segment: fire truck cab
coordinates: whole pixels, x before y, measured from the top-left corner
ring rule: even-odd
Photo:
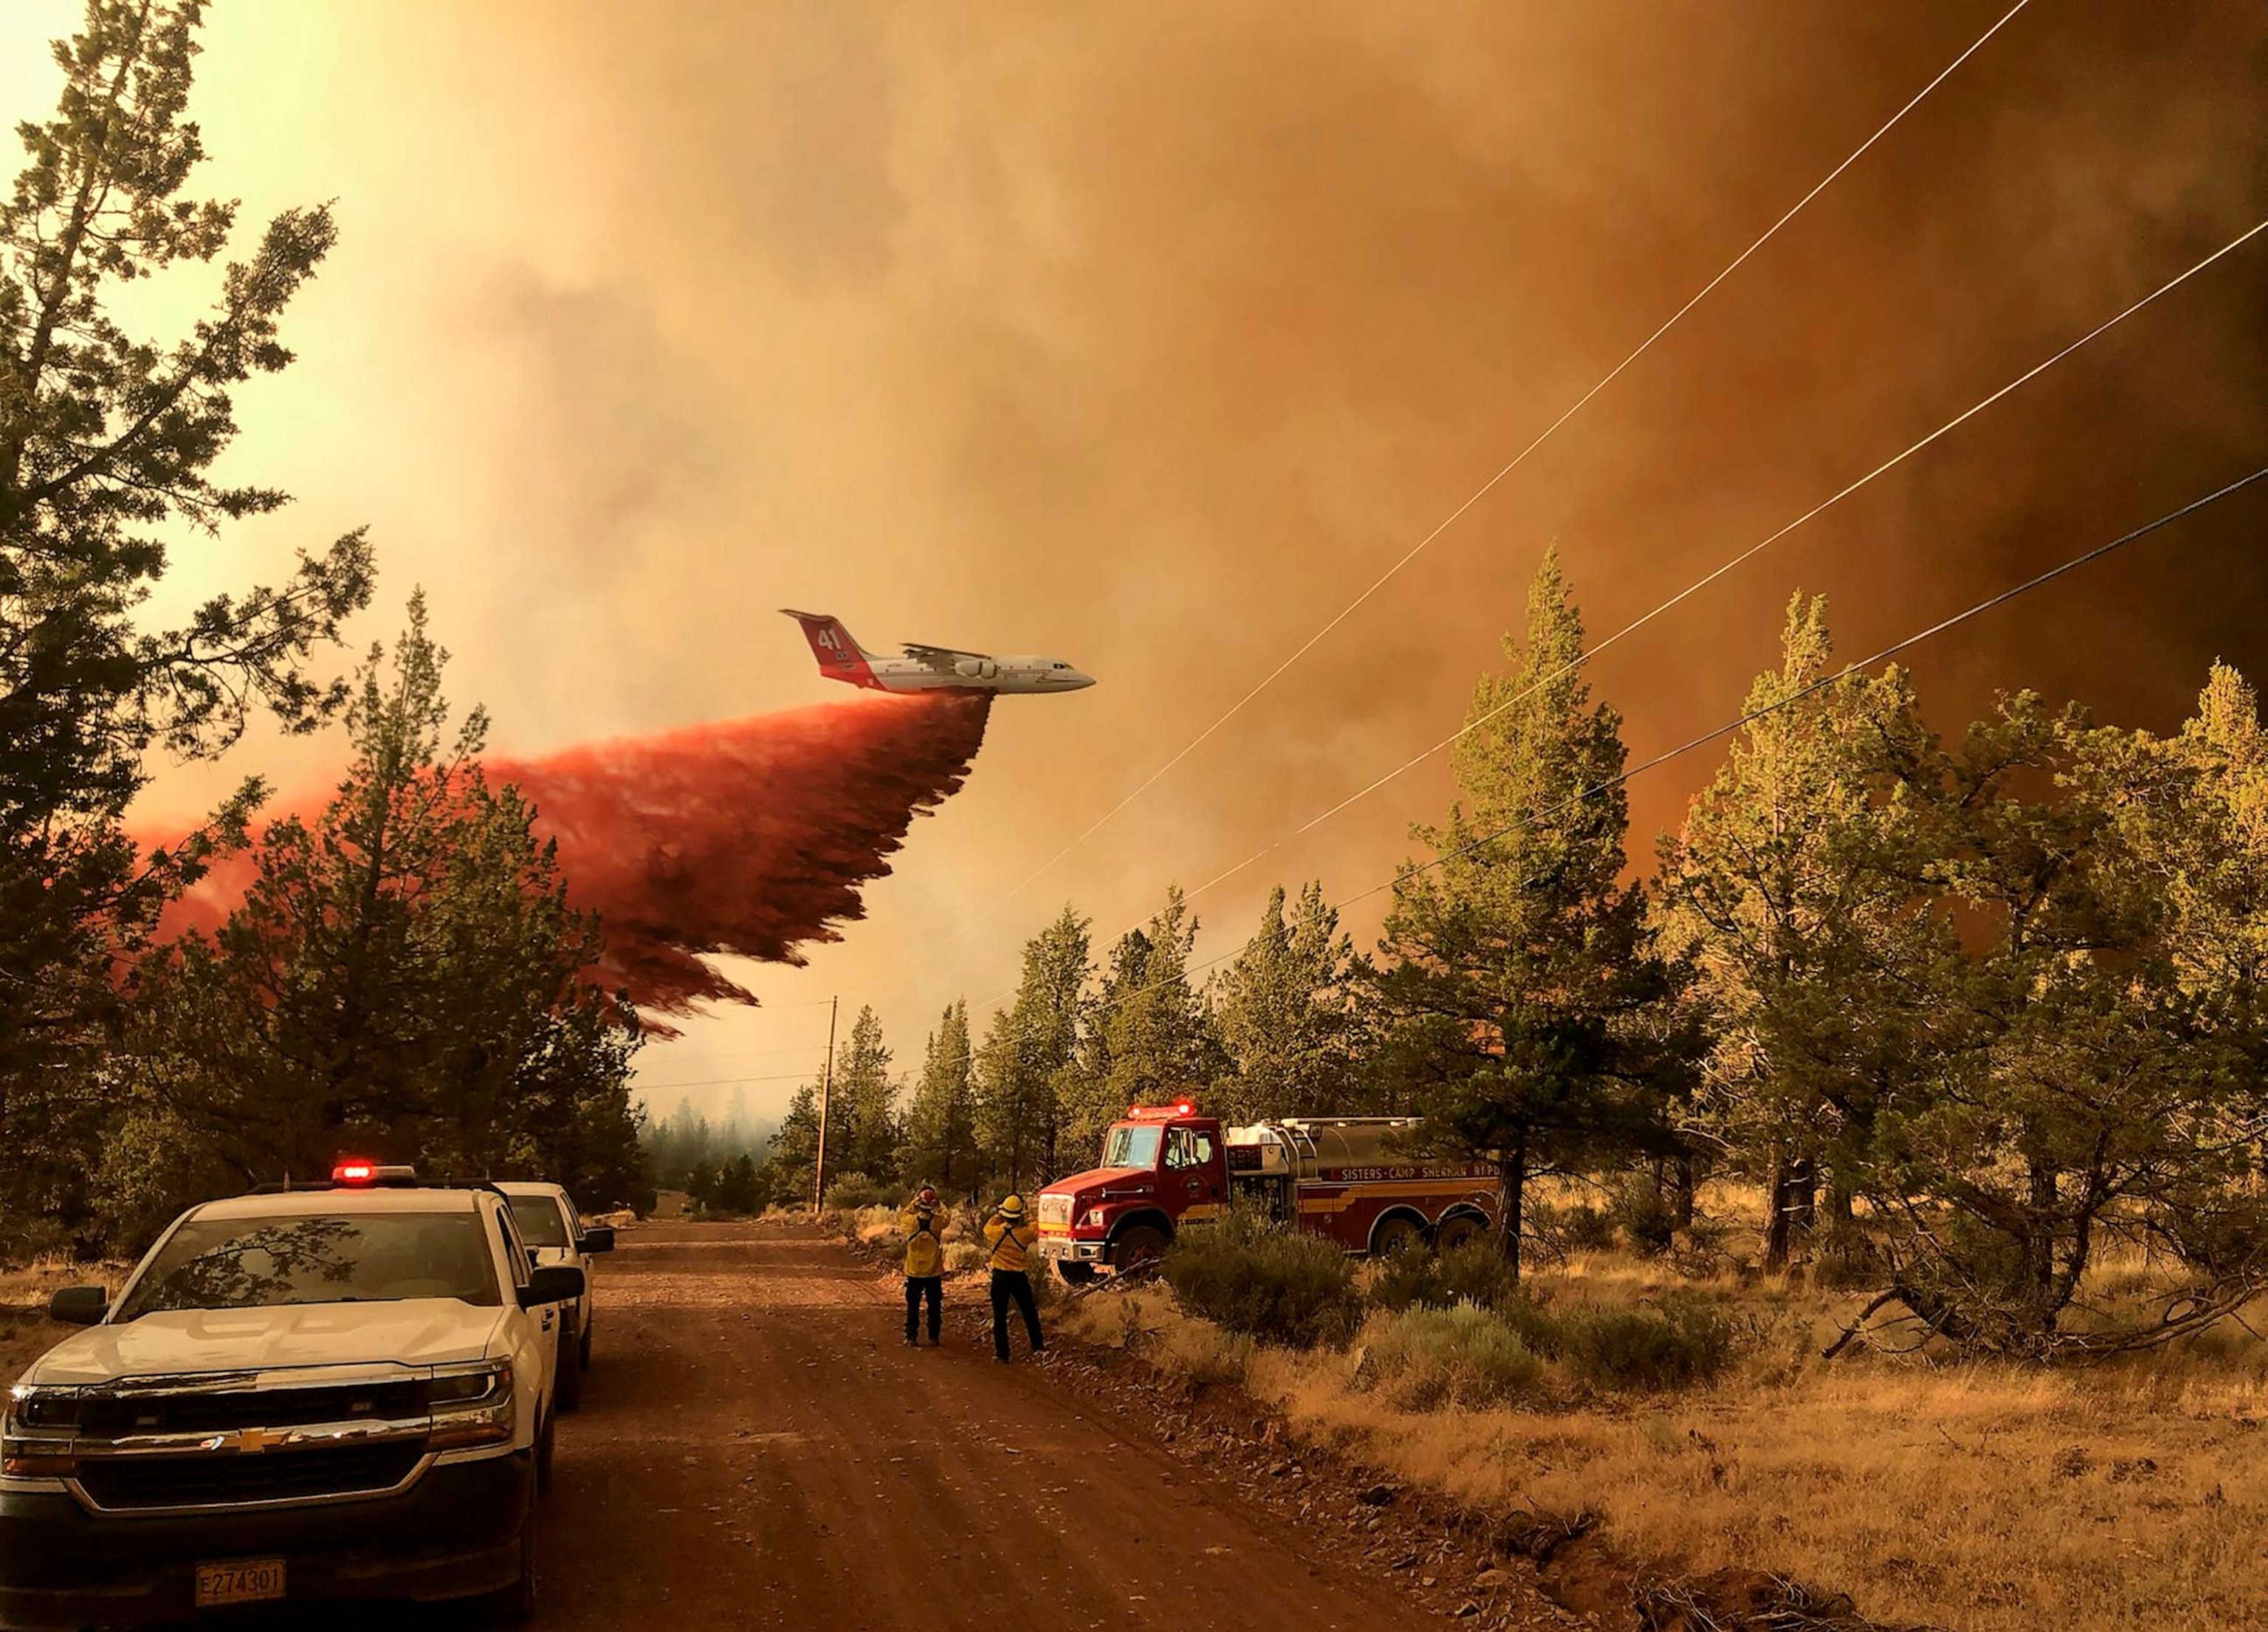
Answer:
[[[1182,1226],[1216,1217],[1232,1202],[1257,1207],[1359,1255],[1421,1246],[1447,1250],[1492,1229],[1497,1207],[1494,1170],[1488,1163],[1429,1160],[1409,1154],[1417,1119],[1389,1118],[1293,1119],[1227,1128],[1186,1100],[1167,1106],[1136,1107],[1105,1133],[1100,1165],[1042,1188],[1035,1204],[1040,1253],[1071,1282],[1132,1267],[1160,1257]]]

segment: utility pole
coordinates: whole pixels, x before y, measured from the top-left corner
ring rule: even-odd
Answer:
[[[822,1074],[817,1149],[814,1168],[813,1209],[815,1216],[820,1211],[823,1201],[825,1167],[832,1067],[836,1051],[836,1016],[840,996],[830,998],[829,1036]]]

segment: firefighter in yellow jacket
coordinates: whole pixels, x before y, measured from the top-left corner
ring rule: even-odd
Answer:
[[[1011,1357],[1006,1310],[1012,1299],[1020,1309],[1032,1353],[1043,1352],[1044,1345],[1035,1296],[1028,1273],[1030,1251],[1037,1239],[1037,1230],[1027,1222],[1025,1204],[1020,1195],[1006,1196],[985,1224],[983,1235],[987,1244],[995,1360],[1005,1364]]]
[[[899,1234],[904,1244],[905,1344],[917,1347],[918,1318],[922,1304],[926,1300],[928,1336],[932,1348],[940,1344],[942,1278],[945,1266],[942,1237],[947,1217],[933,1187],[924,1185],[899,1215]]]

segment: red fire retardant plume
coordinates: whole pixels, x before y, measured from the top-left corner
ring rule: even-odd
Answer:
[[[538,831],[556,839],[571,905],[600,914],[607,941],[604,984],[628,987],[639,1005],[677,1013],[698,999],[746,999],[748,993],[702,960],[712,953],[800,964],[800,944],[840,939],[839,924],[863,917],[860,887],[886,874],[914,818],[959,789],[982,742],[990,694],[908,698],[885,695],[573,749],[531,762],[490,758],[485,767],[492,784],[517,783],[538,810]]]
[[[594,978],[609,989],[624,988],[648,1012],[681,1013],[697,1000],[748,1001],[749,993],[703,960],[717,954],[800,964],[804,944],[840,939],[839,925],[863,917],[860,888],[886,874],[913,820],[959,789],[984,737],[990,694],[902,697],[871,694],[844,702],[578,747],[535,759],[487,758],[483,767],[491,786],[516,783],[537,809],[536,831],[556,840],[571,905],[600,914],[607,948]],[[252,870],[243,857],[226,860],[166,915],[160,935],[216,927],[239,899]],[[311,797],[292,805],[311,817],[322,802]]]

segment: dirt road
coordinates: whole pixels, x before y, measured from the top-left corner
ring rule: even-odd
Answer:
[[[1417,1614],[1410,1602],[1313,1554],[1313,1545],[1237,1503],[1233,1488],[1125,1436],[1103,1416],[1046,1381],[1044,1365],[997,1366],[976,1340],[976,1310],[948,1303],[944,1348],[903,1348],[895,1289],[818,1233],[663,1222],[628,1233],[599,1278],[598,1361],[579,1412],[563,1419],[541,1550],[545,1631],[806,1627],[836,1632],[995,1632],[1021,1627],[1321,1632],[1403,1625]]]

